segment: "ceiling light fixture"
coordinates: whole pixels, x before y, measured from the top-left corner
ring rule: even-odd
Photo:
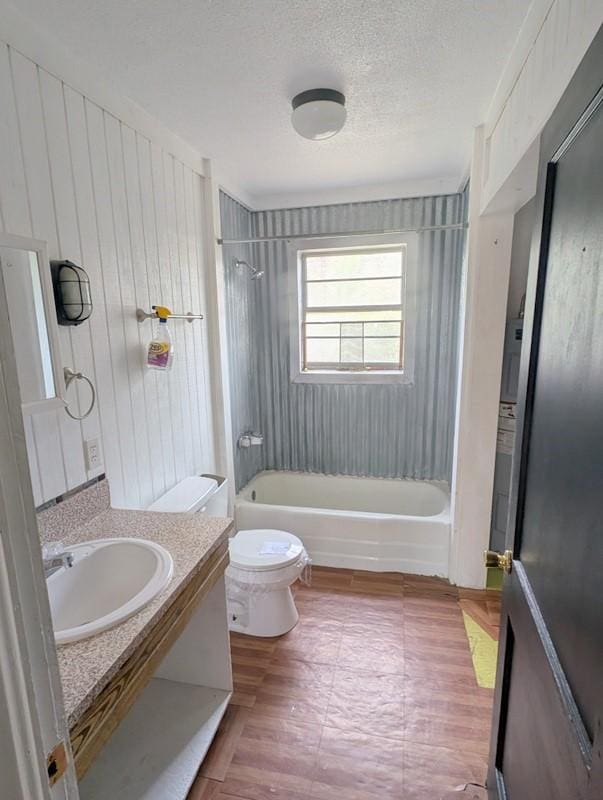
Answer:
[[[340,131],[346,120],[345,96],[336,90],[328,89],[311,89],[303,92],[295,96],[292,101],[292,124],[297,133],[307,139],[318,140],[330,138]]]

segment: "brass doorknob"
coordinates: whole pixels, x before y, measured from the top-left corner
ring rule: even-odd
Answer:
[[[486,550],[484,553],[484,563],[487,568],[497,567],[503,569],[507,574],[511,572],[512,568],[513,554],[511,550],[506,550],[503,554],[496,551]]]

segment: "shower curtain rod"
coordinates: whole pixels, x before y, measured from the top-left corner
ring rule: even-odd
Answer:
[[[218,238],[217,242],[221,245],[248,244],[275,241],[285,241],[297,239],[321,239],[344,238],[362,236],[376,236],[414,232],[427,232],[445,230],[461,230],[468,227],[468,223],[459,223],[457,224],[439,225],[376,230],[362,230],[342,232],[326,233],[314,233],[279,235],[241,239],[232,239]]]

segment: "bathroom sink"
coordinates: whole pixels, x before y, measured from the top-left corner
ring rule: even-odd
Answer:
[[[76,641],[97,634],[122,622],[137,612],[152,600],[168,585],[173,573],[173,560],[168,551],[154,542],[132,538],[109,538],[86,542],[68,549],[73,556],[73,567],[64,566],[46,578],[56,643],[60,644]]]

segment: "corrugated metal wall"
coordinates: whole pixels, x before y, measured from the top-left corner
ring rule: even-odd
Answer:
[[[235,268],[235,259],[244,259],[253,264],[251,245],[224,246],[225,289],[228,312],[227,326],[229,346],[228,351],[231,385],[231,405],[237,489],[244,485],[259,471],[263,469],[264,459],[263,448],[255,447],[244,450],[237,449],[236,441],[241,433],[247,430],[257,430],[261,429],[260,406],[260,360],[264,355],[260,348],[259,319],[259,282],[250,280],[249,272]],[[221,191],[220,200],[222,235],[229,238],[246,238],[252,235],[252,212]]]
[[[407,477],[449,480],[451,470],[460,289],[464,239],[464,231],[446,230],[419,234],[417,325],[414,384],[410,385],[345,385],[291,384],[289,375],[288,264],[286,242],[257,243],[251,246],[253,262],[267,273],[256,285],[258,310],[253,330],[256,367],[259,371],[259,389],[238,387],[237,393],[251,392],[259,401],[260,427],[265,436],[261,468],[389,477]],[[261,212],[251,214],[252,231],[255,236],[415,227],[457,223],[466,219],[465,195],[457,195]],[[241,298],[231,297],[232,316],[239,314],[235,306],[254,289],[241,287]],[[233,375],[234,384],[245,380],[242,370]],[[237,481],[242,485],[250,476],[248,469]],[[231,228],[224,226],[225,237]]]

